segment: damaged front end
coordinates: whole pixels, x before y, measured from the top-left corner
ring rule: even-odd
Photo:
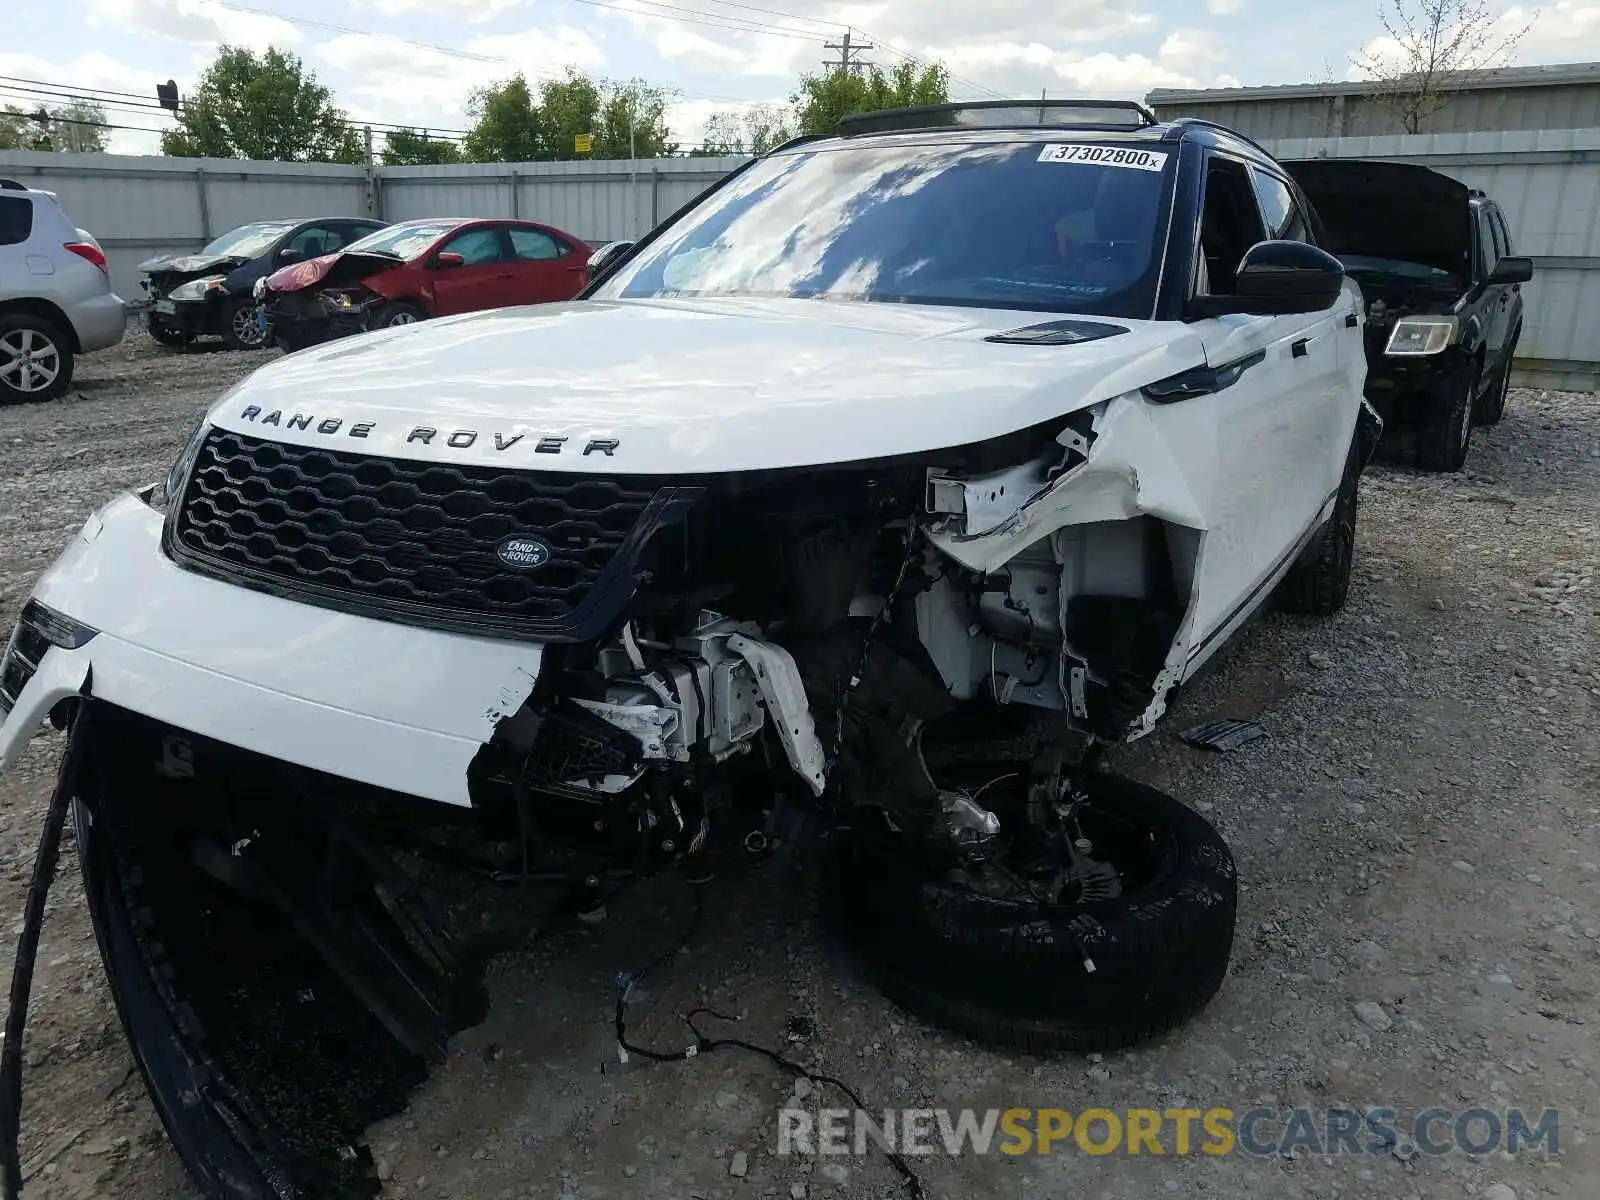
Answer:
[[[977,791],[948,783],[934,751],[1008,736],[1044,720],[1054,740],[1135,738],[1153,727],[1186,670],[1205,516],[1140,397],[1129,394],[982,444],[842,466],[666,478],[551,473],[386,459],[202,427],[168,486],[123,499],[94,516],[36,591],[35,611],[59,616],[51,636],[19,632],[0,677],[12,718],[0,727],[0,766],[46,712],[74,723],[59,790],[72,809],[97,937],[128,1036],[173,1143],[208,1196],[267,1197],[380,1194],[361,1130],[400,1107],[456,1030],[483,1017],[482,964],[537,923],[525,913],[496,930],[455,926],[453,900],[505,880],[556,883],[567,908],[595,908],[614,886],[653,872],[764,856],[806,822],[829,829],[867,822],[904,842],[906,857],[953,855],[975,873],[1017,839],[1068,845],[1048,894],[1117,895],[1116,869],[1092,853],[1067,771],[1034,773],[1025,807],[999,815]],[[163,603],[131,612],[116,595],[157,594]]]
[[[375,315],[393,298],[368,286],[366,282],[397,268],[401,263],[389,254],[346,252],[292,265],[267,278],[261,283],[258,295],[270,333],[287,349],[297,349],[376,328]]]

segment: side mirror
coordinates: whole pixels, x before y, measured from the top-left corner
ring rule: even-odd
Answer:
[[[1518,284],[1527,282],[1533,277],[1533,263],[1530,257],[1506,257],[1500,259],[1487,281],[1492,284]]]
[[[1236,314],[1281,315],[1316,312],[1330,307],[1340,296],[1345,276],[1344,268],[1338,259],[1319,248],[1301,241],[1261,241],[1245,252],[1235,273],[1236,294],[1195,297],[1190,304],[1191,318]]]
[[[606,244],[591,254],[588,260],[589,279],[592,281],[616,263],[635,243],[631,241],[615,241]]]
[[[438,269],[454,268],[463,266],[465,261],[461,253],[444,251],[437,254],[434,259],[433,266]]]
[[[297,250],[290,247],[284,247],[278,251],[276,258],[279,263],[287,264],[299,261],[302,257],[301,253]]]

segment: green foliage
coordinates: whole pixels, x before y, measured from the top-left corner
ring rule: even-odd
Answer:
[[[79,100],[48,110],[42,106],[30,113],[10,104],[0,111],[0,149],[22,149],[61,152],[104,152],[107,142],[107,119],[104,109],[92,102]]]
[[[177,113],[177,128],[162,135],[162,152],[172,156],[242,158],[273,161],[363,162],[365,156],[363,136],[333,102],[332,94],[293,54],[270,47],[258,56],[247,48],[224,45]]]
[[[794,136],[792,113],[779,105],[757,105],[743,110],[731,110],[714,113],[708,118],[700,147],[690,152],[692,156],[759,155]]]
[[[428,137],[426,133],[407,128],[386,133],[381,159],[384,165],[392,166],[407,165],[434,165],[461,162],[461,154],[456,144],[452,141]]]
[[[822,74],[802,74],[799,90],[793,98],[801,133],[825,134],[834,132],[840,119],[851,114],[876,110],[948,102],[948,70],[940,63],[923,64],[907,58],[886,73],[876,65],[849,71],[838,69]]]
[[[522,73],[475,91],[468,104],[474,123],[464,139],[462,149],[467,160],[483,162],[563,161],[580,158],[613,159],[630,157],[630,139],[637,158],[668,156],[677,150],[664,120],[669,93],[638,80],[617,82],[593,79],[570,66],[562,78],[542,81],[536,97]],[[591,152],[583,155],[576,150],[576,138],[583,133],[593,135]]]

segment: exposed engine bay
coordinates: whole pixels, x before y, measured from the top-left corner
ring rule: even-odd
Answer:
[[[1056,728],[1112,739],[1149,731],[1177,677],[1166,669],[1192,582],[1198,534],[1147,516],[1069,525],[1062,517],[993,570],[974,570],[940,548],[940,539],[970,558],[990,535],[1011,530],[1089,455],[1097,412],[1077,413],[1058,438],[1028,432],[934,466],[913,462],[800,473],[780,472],[720,481],[644,545],[634,574],[641,584],[612,631],[603,640],[547,646],[544,670],[527,702],[501,720],[474,773],[474,805],[507,813],[525,787],[542,817],[577,830],[648,826],[651,855],[678,855],[705,835],[704,797],[718,793],[713,777],[745,760],[765,768],[787,765],[813,799],[824,796],[836,765],[844,765],[836,798],[849,807],[877,807],[895,829],[968,842],[998,832],[996,816],[934,784],[919,748],[924,729],[934,720],[1015,730],[1048,713],[1061,714]],[[1022,466],[992,466],[1022,449]]]

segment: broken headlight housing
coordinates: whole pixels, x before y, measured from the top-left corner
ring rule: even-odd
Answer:
[[[197,420],[193,429],[185,440],[184,447],[164,480],[140,493],[149,505],[158,511],[165,512],[171,503],[181,496],[193,466],[210,428],[203,416]]]
[[[8,714],[37,670],[46,652],[51,648],[79,649],[96,635],[96,631],[34,600],[30,600],[25,606],[0,661],[0,719]]]
[[[1385,355],[1401,357],[1430,356],[1441,352],[1456,341],[1459,327],[1456,318],[1451,316],[1414,316],[1400,318],[1394,325],[1385,348]]]

